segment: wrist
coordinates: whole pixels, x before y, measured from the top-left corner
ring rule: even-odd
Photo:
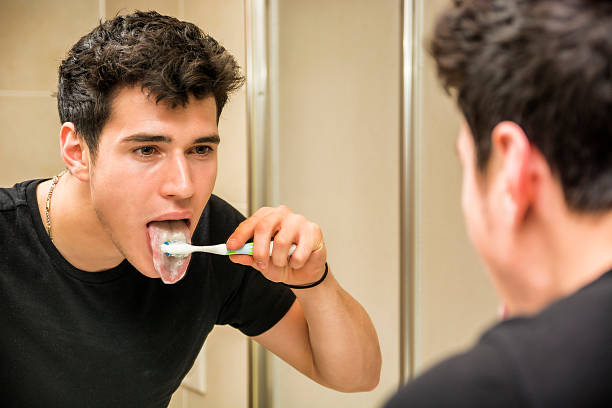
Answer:
[[[307,289],[312,288],[319,285],[320,284],[325,280],[328,274],[328,265],[326,261],[325,265],[324,272],[320,279],[314,282],[307,284],[301,285],[297,285],[289,284],[281,282],[281,284],[292,289]]]

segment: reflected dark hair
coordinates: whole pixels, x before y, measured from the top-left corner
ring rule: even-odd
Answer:
[[[138,11],[128,15],[123,15],[102,23],[75,44],[60,65],[57,97],[60,122],[73,122],[79,136],[84,138],[94,158],[97,151],[99,135],[110,115],[113,96],[121,87],[137,85],[148,95],[154,97],[157,104],[162,101],[172,107],[185,106],[191,94],[196,98],[215,97],[218,120],[229,94],[243,84],[244,78],[235,59],[213,38],[205,34],[195,25],[153,12],[142,12]]]
[[[484,172],[490,155],[492,130],[500,121],[514,121],[524,129],[531,144],[539,149],[560,181],[567,205],[576,210],[597,211],[612,209],[612,2],[603,0],[456,0],[438,21],[431,44],[431,52],[436,61],[439,75],[445,87],[456,92],[457,100],[475,139],[478,168]]]

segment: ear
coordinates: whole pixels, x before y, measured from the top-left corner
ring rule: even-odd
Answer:
[[[531,170],[534,150],[522,128],[514,122],[505,121],[497,124],[492,133],[492,146],[493,154],[499,157],[502,200],[502,205],[510,223],[514,226],[519,225],[524,219],[532,203],[534,186],[534,178]]]
[[[86,143],[77,133],[74,124],[71,122],[67,122],[62,125],[60,132],[60,144],[61,154],[67,168],[71,174],[81,181],[89,181],[90,153]]]

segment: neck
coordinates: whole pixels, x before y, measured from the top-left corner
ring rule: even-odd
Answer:
[[[562,217],[550,215],[539,220],[537,225],[527,227],[523,236],[517,238],[517,247],[515,265],[510,271],[495,280],[506,303],[510,315],[530,315],[535,314],[554,301],[570,295],[600,277],[612,267],[612,211],[600,215],[580,214],[567,210]]]
[[[123,261],[124,257],[118,250],[96,215],[91,200],[89,184],[79,180],[68,173],[61,177],[52,194],[50,215],[53,239],[54,244],[58,250],[70,264],[79,269],[92,272],[106,270],[114,267]],[[37,194],[40,213],[44,224],[46,219],[45,210],[45,204],[51,181],[47,181],[38,185]]]

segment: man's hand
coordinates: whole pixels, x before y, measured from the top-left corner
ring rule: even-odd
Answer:
[[[321,284],[311,288],[294,290],[296,300],[282,319],[265,332],[254,337],[256,341],[315,381],[334,389],[346,392],[365,391],[373,389],[379,381],[381,365],[381,354],[376,332],[369,317],[361,305],[340,287],[333,274],[331,270]],[[238,226],[227,242],[228,250],[240,249],[252,236],[254,243],[253,256],[243,255],[232,255],[230,259],[234,262],[254,267],[269,280],[294,285],[305,285],[318,281],[325,273],[326,249],[319,226],[300,215],[295,214],[285,206],[271,208],[262,208]],[[297,245],[294,253],[288,257],[291,244]],[[271,240],[274,244],[272,256],[268,253]]]
[[[263,207],[250,217],[241,223],[229,238],[226,244],[229,250],[235,250],[240,248],[252,237],[254,245],[252,257],[247,255],[233,255],[229,258],[234,262],[250,266],[258,270],[269,280],[294,285],[302,285],[312,283],[320,279],[324,272],[326,259],[326,250],[321,230],[317,224],[311,222],[301,215],[295,214],[286,206],[277,207]],[[289,249],[295,243],[296,249],[289,258]],[[269,254],[269,245],[272,240],[274,244],[272,255]]]

